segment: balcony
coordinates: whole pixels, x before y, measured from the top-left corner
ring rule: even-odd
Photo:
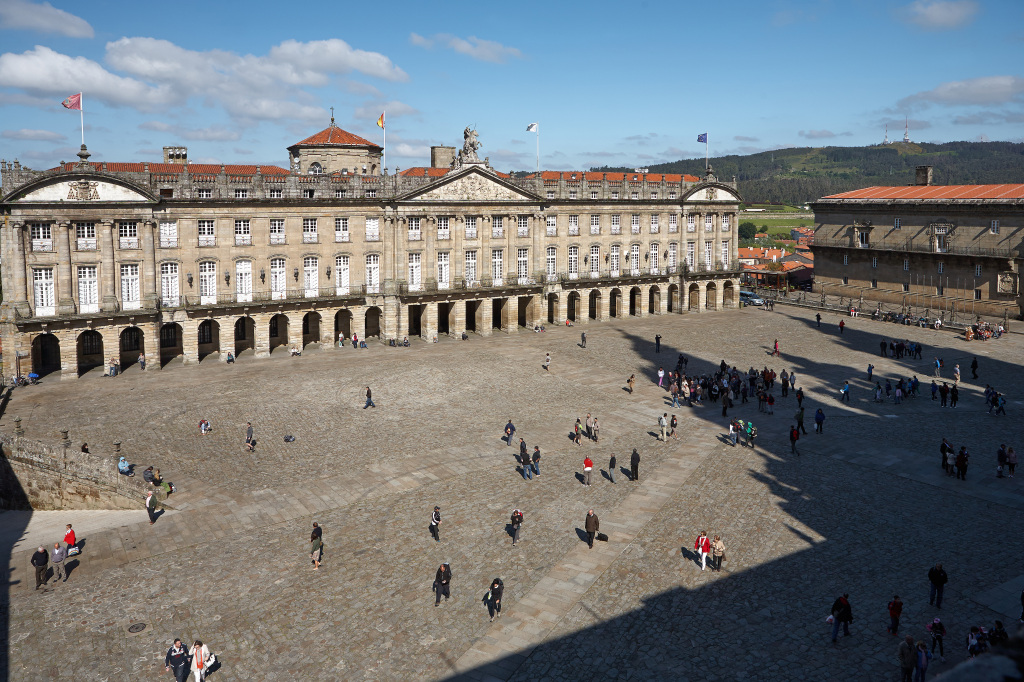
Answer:
[[[600,235],[600,227],[598,226],[594,226],[592,225],[590,229],[590,234],[593,235]]]
[[[284,233],[270,233],[270,244],[286,244],[286,239]]]
[[[419,241],[422,239],[420,230],[410,230],[408,233],[408,241]]]
[[[546,236],[552,237],[556,237],[557,235],[557,229],[556,227],[548,226],[546,229]]]
[[[78,238],[76,241],[76,249],[79,251],[92,251],[96,250],[96,238]]]
[[[215,235],[199,235],[198,240],[198,247],[212,247],[216,246],[216,239]]]
[[[159,248],[178,248],[178,241],[177,237],[161,236],[159,240]]]
[[[304,232],[302,238],[302,243],[307,244],[314,244],[318,243],[318,233],[312,232]]]
[[[524,228],[522,227],[517,229],[517,237],[527,237],[529,236],[529,232],[528,228]]]
[[[946,254],[970,256],[985,256],[1003,258],[1015,258],[1020,256],[1020,252],[1016,249],[1008,247],[991,248],[966,245],[958,245],[947,241],[942,246],[932,243],[930,239],[910,239],[895,241],[880,240],[866,245],[861,244],[851,245],[850,239],[844,238],[839,239],[820,237],[816,236],[811,244],[812,247],[828,247],[864,250]]]
[[[362,297],[370,288],[363,285],[355,285],[343,287],[333,285],[319,288],[295,288],[274,291],[270,290],[247,292],[237,292],[219,293],[213,296],[189,295],[178,297],[164,297],[161,301],[161,307],[170,308],[182,306],[194,308],[198,307],[221,306],[286,300],[335,299],[349,297]]]
[[[579,227],[577,226],[569,226],[568,231],[568,235],[571,236],[577,236],[580,234]]]
[[[632,225],[631,228],[631,233],[634,234],[640,234],[641,230],[639,225]]]
[[[119,237],[119,249],[125,250],[136,249],[140,249],[139,242],[139,237]]]
[[[350,240],[350,233],[347,231],[339,231],[335,233],[335,243],[348,243]]]
[[[504,234],[504,232],[502,228],[495,228],[493,229],[492,230],[492,238],[503,238]]]
[[[660,231],[660,227],[657,225],[652,225],[650,228],[650,233],[653,234],[658,234]]]
[[[252,244],[251,235],[235,234],[235,246],[248,246]]]
[[[31,250],[34,252],[53,252],[53,243],[52,239],[33,239],[31,242]]]
[[[465,238],[470,239],[477,239],[477,228],[470,228],[466,227],[465,230]]]
[[[610,234],[615,235],[621,235],[621,226],[617,225],[613,225],[610,230]]]
[[[437,238],[439,240],[450,240],[450,229],[438,229]]]

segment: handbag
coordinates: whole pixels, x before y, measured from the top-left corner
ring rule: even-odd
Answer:
[[[608,535],[599,532],[596,536],[596,539],[603,542],[607,542],[609,539]]]
[[[73,546],[68,549],[67,554],[68,557],[76,556],[81,553],[81,549],[77,546]]]

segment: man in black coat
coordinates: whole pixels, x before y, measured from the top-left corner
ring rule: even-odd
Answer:
[[[495,578],[492,582],[489,592],[489,597],[487,604],[491,623],[496,617],[500,618],[501,610],[501,601],[503,593],[503,581],[499,578]]]
[[[948,581],[947,573],[944,570],[941,563],[937,563],[933,568],[929,570],[928,577],[931,584],[929,603],[934,604],[937,608],[941,609],[944,586]]]
[[[599,529],[599,520],[593,509],[589,509],[585,519],[585,530],[587,535],[589,547],[592,549],[595,536]]]
[[[176,682],[184,682],[189,674],[189,665],[190,659],[187,647],[182,642],[180,639],[176,638],[172,646],[168,651],[165,657],[165,671],[169,671],[173,670]]]
[[[45,586],[46,582],[46,576],[49,559],[48,553],[43,546],[39,546],[37,551],[32,556],[31,561],[31,565],[35,567],[35,571],[36,585],[35,589],[38,590],[41,585]]]
[[[849,624],[853,621],[852,613],[852,609],[848,600],[850,594],[844,593],[842,597],[837,598],[833,604],[831,610],[831,614],[833,618],[832,641],[834,645],[837,643],[838,632],[841,624],[844,632],[844,636],[849,636]]]
[[[446,602],[450,597],[450,583],[452,578],[452,574],[449,563],[443,563],[436,572],[434,585],[436,594],[435,603],[436,608],[439,604],[442,594],[444,595]]]
[[[630,461],[631,469],[631,478],[634,482],[638,481],[639,473],[640,456],[637,450],[634,447],[631,457]]]

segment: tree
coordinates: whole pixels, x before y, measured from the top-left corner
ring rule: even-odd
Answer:
[[[740,240],[750,240],[754,239],[757,232],[756,225],[752,222],[744,222],[739,225],[738,232]]]

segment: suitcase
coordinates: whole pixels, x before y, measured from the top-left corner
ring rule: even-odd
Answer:
[[[595,538],[599,541],[606,542],[609,540],[609,536],[606,534],[602,533],[598,532]]]

